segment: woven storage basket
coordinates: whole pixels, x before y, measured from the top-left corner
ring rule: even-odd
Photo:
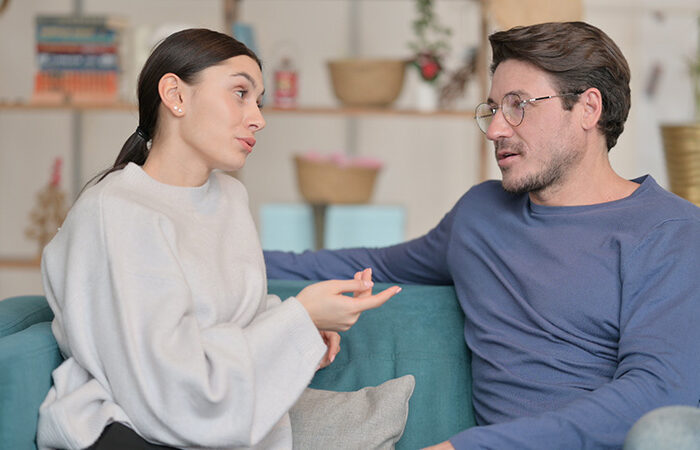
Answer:
[[[700,206],[700,123],[692,125],[686,125],[672,126],[668,125],[662,126],[662,135],[665,151],[665,158],[672,192]]]
[[[396,100],[400,93],[403,86],[406,62],[402,60],[380,59],[356,59],[333,60],[328,62],[333,89],[336,96],[342,103],[351,106],[371,106],[378,107],[387,106]]]
[[[336,204],[367,203],[371,197],[379,169],[375,168],[353,167],[340,167],[332,162],[320,161],[312,161],[297,155],[295,161],[298,185],[302,196],[309,204]]]

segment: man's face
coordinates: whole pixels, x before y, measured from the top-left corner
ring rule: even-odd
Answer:
[[[572,112],[564,110],[560,98],[547,99],[524,104],[524,118],[519,125],[513,126],[505,118],[500,108],[497,112],[486,133],[488,139],[494,142],[496,160],[502,173],[502,186],[507,191],[517,193],[542,193],[556,188],[566,181],[567,176],[581,159],[583,154],[582,136],[578,134],[572,119]],[[522,100],[558,94],[548,74],[528,63],[516,60],[507,60],[499,64],[494,74],[488,102],[499,107],[505,94],[517,94]]]

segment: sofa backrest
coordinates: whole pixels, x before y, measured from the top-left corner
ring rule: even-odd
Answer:
[[[379,308],[365,312],[351,329],[341,334],[341,351],[331,365],[317,373],[309,387],[340,391],[352,391],[368,386],[376,386],[387,380],[408,374],[414,375],[416,385],[409,403],[409,411],[405,431],[396,446],[396,450],[407,449],[411,450],[442,442],[460,431],[475,425],[471,394],[471,375],[470,356],[464,340],[464,315],[457,300],[453,286],[402,285],[402,291]],[[269,280],[268,291],[284,299],[296,295],[309,281]],[[377,283],[374,288],[375,293],[392,285]]]
[[[380,308],[363,313],[356,325],[342,335],[341,351],[332,365],[318,372],[310,384],[313,388],[340,391],[353,391],[408,374],[414,374],[416,385],[409,403],[409,412],[404,434],[395,447],[399,450],[420,448],[443,441],[458,432],[475,424],[471,398],[470,356],[463,338],[464,317],[452,286],[403,285],[403,291]],[[43,296],[27,296],[0,300],[0,449],[34,449],[39,407],[51,385],[51,372],[63,361],[51,331],[52,314]],[[268,291],[284,299],[295,295],[310,282],[269,280]],[[391,285],[375,284],[376,292]]]

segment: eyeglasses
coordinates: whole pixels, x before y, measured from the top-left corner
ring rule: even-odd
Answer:
[[[500,105],[492,105],[488,103],[482,103],[477,106],[475,110],[475,118],[480,130],[485,134],[498,110],[501,109],[505,119],[511,126],[516,127],[520,125],[523,121],[525,112],[524,108],[526,104],[537,101],[545,100],[557,97],[578,96],[582,92],[569,93],[531,98],[523,101],[518,94],[512,93],[506,94],[503,98]]]

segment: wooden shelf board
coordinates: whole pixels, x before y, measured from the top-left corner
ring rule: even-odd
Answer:
[[[475,117],[473,111],[440,110],[441,111],[422,111],[410,109],[404,109],[360,107],[315,107],[305,106],[301,107],[288,109],[284,108],[268,107],[263,107],[263,114],[270,113],[309,115],[307,114],[330,115],[359,116],[370,115],[405,116],[430,117],[444,117],[471,118]]]
[[[138,107],[134,104],[124,102],[108,103],[42,103],[20,102],[8,102],[0,101],[0,110],[65,110],[76,111],[95,110],[112,111],[116,110],[127,111],[136,111]]]
[[[428,112],[409,109],[404,109],[361,107],[341,107],[305,106],[291,109],[283,108],[269,107],[263,107],[263,114],[310,115],[364,116],[369,115],[403,116],[473,118],[475,114],[471,111],[444,110]],[[104,111],[137,111],[137,105],[125,102],[109,103],[46,103],[14,102],[0,101],[0,110],[54,110],[87,111],[91,110]]]
[[[33,258],[29,257],[25,258],[16,258],[0,257],[0,269],[24,269],[22,268],[31,269],[36,269],[40,268],[40,259],[37,257]]]

